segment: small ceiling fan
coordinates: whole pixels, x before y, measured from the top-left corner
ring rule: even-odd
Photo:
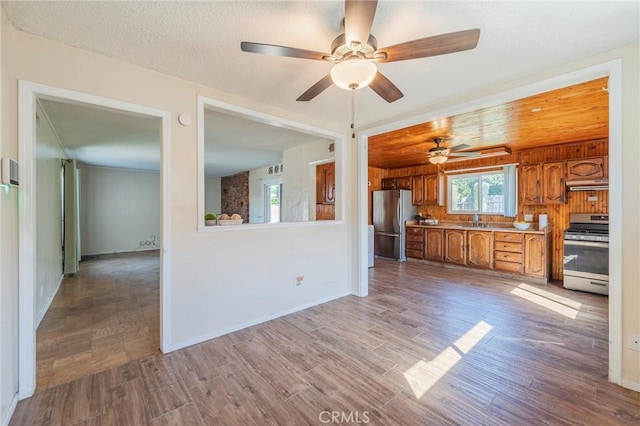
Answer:
[[[430,163],[435,164],[441,164],[447,161],[448,157],[477,157],[481,155],[479,152],[457,152],[459,151],[471,147],[466,144],[462,144],[456,145],[450,148],[441,147],[440,144],[444,142],[445,138],[441,137],[437,137],[432,140],[437,145],[429,149],[429,159]]]
[[[242,41],[241,46],[242,51],[263,54],[326,61],[335,64],[330,73],[312,86],[299,97],[296,101],[310,101],[334,83],[339,87],[349,90],[356,90],[369,86],[381,97],[390,103],[402,98],[403,94],[394,84],[378,71],[375,63],[393,62],[434,56],[472,49],[476,47],[480,33],[480,29],[471,29],[418,39],[379,49],[377,39],[370,33],[377,8],[377,0],[345,0],[344,33],[335,38],[331,46],[331,53],[325,53],[284,46]]]

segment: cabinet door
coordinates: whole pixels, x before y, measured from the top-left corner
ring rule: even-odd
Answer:
[[[524,273],[528,275],[533,275],[542,277],[546,276],[545,239],[545,235],[530,234],[526,234],[524,238]]]
[[[385,178],[381,180],[381,189],[386,190],[393,189],[397,189],[396,185],[396,178]]]
[[[440,229],[436,229],[426,228],[425,233],[425,240],[424,255],[425,259],[435,260],[442,261],[444,258],[444,230]]]
[[[335,163],[330,163],[325,166],[324,172],[324,202],[327,204],[335,204]]]
[[[428,175],[424,176],[424,204],[438,204],[438,184],[439,180],[437,174],[433,175]]]
[[[537,164],[535,165],[529,165],[521,166],[519,181],[519,186],[521,197],[521,202],[523,205],[532,204],[537,204],[541,201],[540,190],[541,165]]]
[[[410,179],[412,179],[412,201],[413,205],[424,205],[424,193],[423,176],[414,176]]]
[[[566,202],[565,193],[565,173],[564,162],[560,161],[558,162],[551,162],[543,163],[542,168],[542,204],[558,204]]]
[[[472,267],[488,269],[492,268],[493,240],[491,231],[468,231],[467,241],[468,241],[467,265]]]
[[[408,177],[400,177],[396,178],[396,189],[401,189],[410,190],[412,189],[411,184],[412,186],[412,179],[409,175]]]
[[[604,157],[594,157],[596,158],[591,158],[576,160],[571,160],[567,161],[567,180],[596,179],[605,177]]]
[[[447,262],[464,265],[466,264],[466,231],[460,230],[455,230],[447,229],[445,232],[445,261]]]

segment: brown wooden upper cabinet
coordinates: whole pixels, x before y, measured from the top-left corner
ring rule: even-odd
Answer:
[[[520,170],[519,185],[520,201],[523,205],[542,204],[560,204],[566,202],[565,173],[564,161],[555,161],[538,164],[521,166]]]
[[[596,157],[592,158],[587,158],[576,160],[569,160],[566,162],[567,176],[567,180],[578,180],[599,179],[607,177],[606,172],[606,157]]]
[[[560,204],[566,202],[565,173],[564,161],[558,161],[556,162],[547,162],[542,164],[542,204]]]
[[[424,204],[424,180],[422,175],[418,176],[411,176],[412,184],[412,205],[420,205]]]
[[[431,175],[413,176],[412,179],[412,199],[414,205],[427,205],[431,204],[435,205],[439,202],[438,198],[439,190],[439,177],[436,173]]]
[[[438,184],[439,182],[439,178],[437,174],[431,175],[424,175],[424,204],[438,204],[438,197],[439,189]]]
[[[385,190],[392,189],[400,189],[411,190],[412,181],[412,177],[408,176],[407,177],[387,178],[383,178],[381,181],[381,189]]]
[[[335,204],[335,163],[331,163],[321,164],[316,167],[316,204]]]
[[[540,164],[535,164],[533,165],[524,165],[520,167],[519,187],[520,199],[521,203],[525,205],[530,204],[539,204],[541,200],[541,182],[542,169]]]

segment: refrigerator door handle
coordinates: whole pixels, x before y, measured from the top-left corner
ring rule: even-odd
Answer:
[[[375,235],[385,236],[396,237],[400,235],[395,233],[394,233],[376,232],[375,231]]]
[[[402,233],[402,229],[401,227],[402,223],[401,212],[401,204],[400,200],[398,200],[397,207],[397,215],[396,215],[398,227],[397,225],[397,228],[401,234]]]

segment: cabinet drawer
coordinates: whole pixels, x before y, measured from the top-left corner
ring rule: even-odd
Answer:
[[[514,232],[502,232],[499,231],[495,232],[495,241],[515,242],[519,242],[523,241],[523,235],[522,233]]]
[[[407,257],[422,259],[423,257],[423,251],[419,250],[412,250],[407,248],[406,253]]]
[[[418,234],[408,234],[407,237],[407,241],[418,242],[423,242],[424,240],[424,235],[422,234],[416,235]]]
[[[422,235],[424,233],[424,229],[423,228],[415,227],[407,227],[407,233],[410,234],[418,234]]]
[[[522,253],[522,244],[518,242],[512,243],[514,242],[510,242],[496,241],[494,247],[495,251],[504,251],[518,253]]]
[[[522,255],[523,254],[514,252],[496,251],[494,257],[496,261],[516,262],[521,263],[522,261]]]
[[[497,270],[518,273],[522,273],[522,264],[520,263],[508,262],[495,260],[495,270]]]
[[[406,246],[408,251],[410,249],[413,250],[423,250],[424,244],[421,242],[407,241]]]

